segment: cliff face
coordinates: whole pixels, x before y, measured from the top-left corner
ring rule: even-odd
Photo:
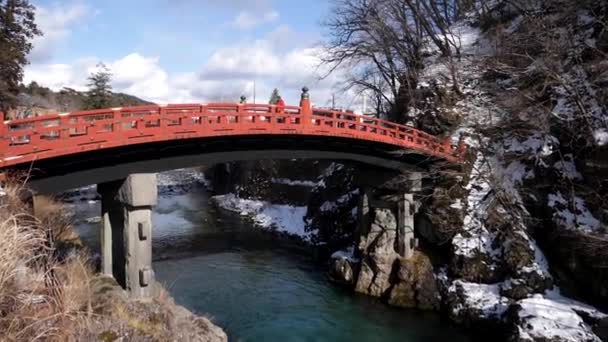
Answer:
[[[608,44],[606,26],[608,9],[606,4],[591,1],[513,2],[499,1],[454,26],[451,31],[461,39],[461,54],[457,60],[450,61],[430,51],[418,89],[425,100],[423,108],[413,108],[412,113],[452,118],[448,130],[455,140],[464,134],[470,151],[467,165],[460,170],[433,170],[434,191],[423,203],[416,228],[428,252],[449,249],[446,257],[433,262],[443,306],[453,320],[478,327],[499,328],[513,340],[534,341],[599,341],[606,316],[597,309],[565,297],[571,297],[605,307],[607,294],[605,265],[607,245],[607,173],[606,157],[608,122],[606,86],[608,79],[606,56]],[[336,279],[351,280],[360,291],[390,299],[388,279],[410,279],[407,287],[416,288],[416,280],[403,276],[385,255],[372,248],[351,259],[337,253],[331,268]],[[454,94],[450,72],[457,70],[461,94]],[[390,240],[391,231],[380,230],[378,241]],[[339,277],[339,270],[353,270],[347,277]],[[447,96],[454,101],[428,104]],[[426,122],[422,116],[417,122],[424,128]]]

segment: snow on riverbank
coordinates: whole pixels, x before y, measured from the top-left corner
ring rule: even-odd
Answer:
[[[206,179],[205,174],[201,171],[194,169],[179,169],[171,171],[157,174],[157,186],[160,188],[185,186],[198,184],[202,184],[205,188],[209,189],[211,185],[210,181]]]
[[[318,185],[320,183],[311,181],[303,180],[294,180],[283,178],[273,178],[272,177],[271,182],[275,184],[279,184],[293,186],[314,187]]]
[[[273,204],[265,201],[246,199],[240,198],[232,194],[213,196],[212,200],[222,208],[239,213],[244,216],[250,216],[256,224],[262,227],[272,229],[299,237],[306,241],[310,241],[310,233],[305,231],[305,224],[304,219],[307,209],[305,206],[297,206]]]

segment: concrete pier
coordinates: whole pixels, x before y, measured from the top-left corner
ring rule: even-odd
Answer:
[[[154,280],[154,273],[152,267],[152,223],[151,216],[152,208],[157,202],[157,193],[156,174],[133,174],[123,180],[99,184],[98,191],[102,198],[102,218],[103,224],[101,232],[102,256],[102,272],[109,275],[113,275],[119,283],[130,292],[131,296],[138,298],[149,297],[153,295],[151,286]]]

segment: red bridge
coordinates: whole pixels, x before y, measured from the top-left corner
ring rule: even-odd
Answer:
[[[31,118],[6,121],[0,126],[0,169],[26,169],[36,171],[34,179],[61,175],[68,176],[73,173],[123,163],[159,159],[181,155],[190,156],[203,153],[236,153],[242,156],[231,159],[254,159],[245,152],[253,150],[284,151],[277,154],[269,153],[265,157],[297,158],[302,156],[294,151],[311,150],[365,154],[373,158],[385,153],[413,156],[417,156],[413,163],[427,163],[442,160],[451,163],[461,163],[465,145],[454,146],[449,139],[441,139],[410,127],[383,120],[361,116],[349,112],[312,108],[306,88],[299,106],[280,106],[260,104],[235,104],[229,103],[156,105],[106,109],[47,115]],[[186,166],[177,164],[154,167],[155,171]],[[240,147],[217,149],[218,145],[232,146],[240,140]],[[128,160],[116,161],[119,155],[128,156]],[[188,152],[177,151],[178,146],[186,148]],[[306,141],[311,143],[303,146]]]
[[[415,245],[414,231],[415,193],[422,190],[420,172],[425,166],[438,161],[461,163],[465,145],[453,146],[449,140],[442,140],[412,128],[381,120],[368,118],[346,112],[312,108],[306,88],[299,107],[249,104],[205,104],[130,107],[48,115],[29,119],[6,121],[1,125],[0,171],[15,169],[29,172],[29,185],[33,190],[32,206],[36,211],[38,194],[57,192],[95,183],[101,198],[101,236],[102,272],[111,275],[135,297],[149,297],[154,295],[154,274],[152,262],[152,209],[157,203],[156,172],[236,160],[296,158],[355,160],[371,165],[362,182],[384,182],[378,175],[389,169],[410,172],[406,189],[398,187],[399,196],[393,196],[398,208],[398,251],[403,257],[412,258]],[[365,215],[364,201],[360,201],[357,215]],[[384,168],[377,173],[376,166]]]

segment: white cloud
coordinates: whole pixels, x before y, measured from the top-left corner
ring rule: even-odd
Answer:
[[[246,10],[241,12],[231,21],[231,26],[240,29],[244,30],[251,29],[260,25],[275,22],[279,17],[279,13],[274,10],[266,12],[262,12],[260,13]]]
[[[146,98],[156,102],[166,100],[172,95],[168,84],[169,78],[167,73],[163,70],[159,64],[159,58],[155,57],[151,57],[147,58],[136,53],[132,53],[108,65],[113,75],[113,86],[122,92],[133,94],[145,94]]]
[[[249,101],[253,101],[254,79],[256,86],[256,102],[263,103],[267,101],[273,88],[278,88],[288,104],[298,104],[302,86],[309,86],[313,103],[319,106],[327,106],[335,90],[334,86],[342,76],[338,74],[320,81],[319,76],[324,70],[318,70],[320,48],[298,48],[285,51],[282,41],[289,38],[289,29],[279,28],[263,39],[252,42],[245,42],[217,49],[205,63],[196,71],[177,74],[168,73],[162,66],[160,58],[133,53],[113,61],[105,61],[113,75],[113,87],[115,91],[128,93],[153,102],[164,103],[225,101],[237,101],[240,95],[246,95]],[[95,68],[98,58],[83,58],[68,64],[29,65],[25,71],[25,82],[34,81],[57,90],[67,86],[80,90],[86,89],[86,78]],[[338,103],[346,104],[351,103],[354,95],[349,93],[337,95]]]
[[[36,22],[39,29],[43,32],[43,36],[38,36],[33,39],[33,49],[29,56],[30,62],[42,62],[50,59],[55,51],[71,33],[70,27],[81,19],[88,11],[87,7],[80,3],[76,3],[69,5],[56,5],[50,8],[40,6],[36,7]]]

